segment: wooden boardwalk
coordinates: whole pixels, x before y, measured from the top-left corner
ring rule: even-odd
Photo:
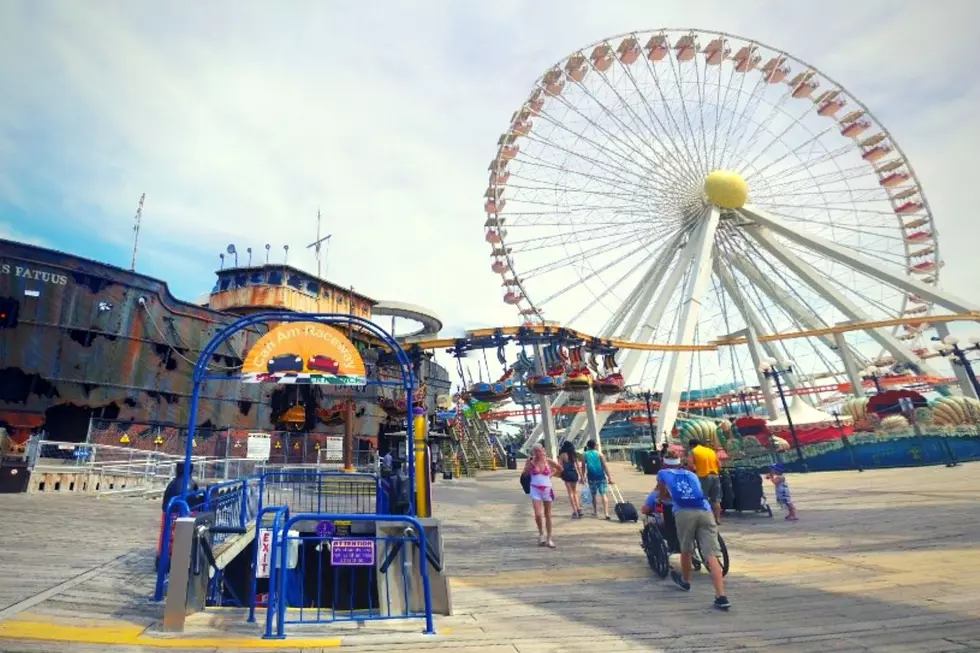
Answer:
[[[572,522],[564,496],[557,504],[556,550],[538,549],[528,504],[513,472],[503,471],[435,486],[435,506],[443,521],[456,615],[437,619],[438,637],[424,637],[417,622],[301,632],[275,645],[278,650],[320,650],[339,646],[360,651],[449,650],[526,653],[650,651],[943,652],[980,651],[980,463],[957,467],[798,475],[789,479],[802,516],[796,524],[754,515],[728,518],[722,528],[733,558],[727,589],[734,608],[725,614],[710,610],[712,594],[707,576],[698,576],[689,595],[651,576],[639,547],[638,526],[586,519]],[[149,651],[161,648],[148,629],[160,615],[160,606],[150,602],[152,558],[159,512],[158,504],[75,496],[0,496],[4,526],[0,538],[0,651]],[[259,640],[237,612],[210,613],[192,618],[187,639],[163,641],[167,650],[240,650],[273,644]],[[651,478],[615,465],[620,488],[638,506],[649,489]],[[125,521],[118,518],[121,501],[128,507]],[[70,639],[79,643],[42,641],[41,637]]]

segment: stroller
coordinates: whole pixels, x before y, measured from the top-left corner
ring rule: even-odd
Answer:
[[[641,534],[641,545],[646,555],[649,566],[662,579],[668,576],[670,569],[669,559],[670,555],[680,553],[680,548],[673,511],[658,501],[652,514],[646,517]],[[723,574],[727,576],[730,561],[727,547],[723,538],[719,532],[718,538],[721,554],[720,558]],[[692,564],[695,571],[699,571],[702,567],[707,568],[703,562],[704,558],[699,541],[695,541],[695,548],[692,558]]]

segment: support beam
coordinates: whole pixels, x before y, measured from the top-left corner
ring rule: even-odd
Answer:
[[[852,386],[853,394],[857,397],[865,397],[865,392],[863,386],[863,380],[860,375],[857,363],[848,346],[843,332],[835,332],[833,336],[836,344],[836,348],[843,362],[847,376]]]
[[[558,449],[554,419],[551,409],[552,405],[550,397],[541,396],[541,414],[544,439],[544,446],[549,457],[556,458],[558,454]],[[535,345],[536,368],[539,375],[546,373],[542,345]]]
[[[597,445],[597,448],[600,453],[602,452],[602,445],[598,426],[595,397],[591,387],[584,392],[585,397],[585,412],[588,423],[588,429],[586,429],[587,439],[594,439]]]
[[[805,283],[823,296],[833,305],[850,319],[859,322],[870,322],[871,317],[834,287],[828,280],[809,264],[799,258],[777,241],[773,233],[764,227],[756,225],[744,226],[745,233],[754,238],[757,243],[788,268]],[[938,374],[906,346],[884,328],[866,331],[870,336],[898,360],[915,365],[926,375],[934,376]]]
[[[789,240],[846,265],[880,281],[909,293],[913,294],[955,313],[967,313],[980,311],[980,306],[940,290],[933,286],[922,283],[908,276],[896,273],[886,268],[879,262],[859,255],[847,248],[825,239],[807,234],[782,219],[752,206],[747,205],[740,210],[741,214],[757,224]]]
[[[768,379],[760,370],[762,359],[761,351],[764,346],[768,357],[775,357],[769,343],[760,343],[759,338],[758,323],[754,315],[745,311],[746,302],[732,275],[724,265],[717,261],[714,266],[715,272],[722,286],[740,312],[747,326],[745,331],[754,372],[763,395],[767,411],[772,420],[779,416],[778,408]]]
[[[680,345],[691,344],[700,313],[701,304],[712,270],[712,261],[715,235],[720,219],[720,210],[712,205],[701,219],[700,227],[688,247],[693,246],[692,274],[682,296],[683,305],[674,344]],[[691,359],[691,351],[677,351],[671,356],[656,425],[663,438],[657,438],[658,443],[670,436],[678,411],[682,388]]]
[[[674,298],[686,272],[689,268],[695,248],[692,237],[679,255],[678,260],[660,289],[656,300],[649,311],[637,337],[641,342],[648,342],[655,336],[664,313],[670,301]],[[629,350],[620,366],[624,379],[628,380],[641,360],[646,353],[638,350]],[[597,415],[597,430],[601,430],[613,413],[603,411]],[[573,441],[578,447],[584,442],[580,432]],[[619,394],[607,398],[609,402],[619,401]]]
[[[646,309],[675,256],[683,240],[684,232],[681,231],[671,237],[663,250],[631,292],[624,304],[599,335],[600,339],[618,336],[627,339],[636,329]],[[571,439],[577,436],[585,424],[584,416],[576,415],[566,432],[566,436]],[[543,426],[538,424],[522,447],[522,451],[527,453],[532,445],[540,440],[543,434]],[[569,396],[568,392],[561,392],[552,401],[552,406],[562,406],[568,403]],[[601,423],[605,423],[606,416]]]

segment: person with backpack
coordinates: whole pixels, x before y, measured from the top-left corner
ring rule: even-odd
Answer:
[[[560,447],[559,463],[562,467],[561,478],[565,484],[572,510],[572,518],[577,519],[582,518],[583,514],[577,489],[580,477],[579,470],[578,457],[573,443],[566,440]]]
[[[583,472],[580,482],[587,482],[592,497],[593,515],[598,518],[598,506],[597,502],[600,496],[603,504],[605,520],[611,520],[609,512],[608,485],[614,484],[605,458],[597,449],[597,444],[595,440],[588,440],[583,458]]]

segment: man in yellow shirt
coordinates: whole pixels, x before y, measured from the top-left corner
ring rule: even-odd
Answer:
[[[720,469],[717,455],[713,449],[703,445],[698,439],[691,439],[689,443],[690,451],[690,460],[694,471],[700,480],[703,494],[711,504],[716,523],[720,524],[721,518],[721,498],[722,491],[719,473]]]

